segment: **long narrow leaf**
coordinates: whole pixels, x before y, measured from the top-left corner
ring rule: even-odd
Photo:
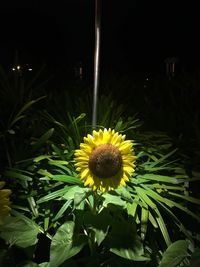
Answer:
[[[150,180],[163,182],[168,183],[176,184],[181,183],[184,181],[186,180],[183,180],[182,182],[182,180],[174,178],[175,177],[161,175],[153,174],[154,173],[150,174],[138,175],[136,179],[139,178]]]
[[[61,189],[48,194],[48,195],[45,196],[41,198],[37,201],[37,205],[38,204],[51,200],[52,200],[59,197],[63,196],[71,187],[69,186],[67,186]]]
[[[172,201],[168,199],[163,197],[146,186],[144,184],[143,186],[146,190],[146,194],[152,198],[156,200],[164,203],[170,207],[173,207],[174,206],[174,202],[172,202]]]
[[[33,148],[36,149],[40,148],[46,141],[50,139],[50,138],[53,134],[54,130],[54,128],[49,129],[45,134],[44,134],[33,144]]]
[[[147,206],[145,202],[143,206],[142,205],[141,214],[141,239],[144,240],[146,235],[148,222],[149,218],[149,214],[148,205]]]
[[[158,225],[155,218],[153,216],[151,212],[149,210],[149,220],[153,226],[154,228],[158,228]]]
[[[135,217],[138,205],[139,205],[139,198],[140,197],[136,196],[132,203],[127,203],[127,210],[128,214],[134,217]]]
[[[170,152],[166,155],[165,155],[159,159],[157,160],[153,163],[152,162],[152,167],[153,167],[165,160],[172,155],[178,150],[176,149],[174,149],[174,150]]]
[[[155,211],[157,215],[156,219],[158,224],[163,236],[167,246],[168,246],[172,243],[171,242],[167,228],[161,214],[157,208]]]
[[[187,196],[172,192],[168,192],[168,194],[172,195],[185,200],[187,201],[195,204],[200,205],[200,199],[195,198],[190,196]]]
[[[76,184],[80,185],[81,183],[80,179],[77,177],[66,175],[53,175],[51,178],[52,180],[65,182],[71,184]]]
[[[9,170],[5,172],[4,175],[11,178],[18,179],[22,181],[32,181],[32,177],[26,175],[10,170]]]
[[[149,206],[153,209],[154,209],[158,208],[156,206],[148,196],[147,197],[146,190],[143,189],[139,187],[135,187],[138,197],[141,198],[142,202],[143,201]]]
[[[66,201],[63,206],[62,206],[58,212],[52,220],[53,222],[56,221],[61,217],[62,217],[63,214],[71,204],[73,201],[71,198],[70,200]]]

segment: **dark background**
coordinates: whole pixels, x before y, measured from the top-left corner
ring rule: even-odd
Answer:
[[[102,16],[101,71],[126,72],[165,72],[165,67],[164,60],[168,57],[177,57],[179,60],[179,65],[181,69],[192,70],[199,68],[200,53],[199,52],[199,19],[197,1],[184,2],[182,1],[164,1],[126,0],[122,1],[106,0],[102,0]],[[72,66],[81,62],[88,71],[92,73],[94,46],[94,0],[82,0],[48,1],[34,0],[36,1],[1,1],[0,8],[0,23],[1,27],[0,38],[0,63],[8,68],[12,66],[16,51],[18,51],[20,60],[23,62],[38,66],[44,62],[50,67],[55,68],[66,68]]]

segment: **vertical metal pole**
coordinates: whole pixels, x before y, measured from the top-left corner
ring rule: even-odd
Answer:
[[[92,122],[92,126],[94,130],[96,128],[97,118],[98,91],[99,83],[99,75],[100,57],[100,33],[101,27],[100,22],[101,4],[101,0],[95,0],[95,42],[94,61],[94,78],[93,97],[93,103]]]

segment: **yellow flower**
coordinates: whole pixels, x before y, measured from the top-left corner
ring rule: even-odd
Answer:
[[[9,215],[10,210],[11,210],[9,206],[10,206],[10,202],[9,197],[11,193],[11,190],[7,189],[1,189],[4,187],[5,183],[4,181],[0,181],[0,225],[3,224],[3,221],[5,217]]]
[[[129,140],[125,140],[126,135],[122,135],[110,129],[104,129],[104,131],[100,130],[98,132],[94,130],[92,135],[88,134],[87,137],[84,137],[84,143],[80,143],[80,149],[75,151],[75,162],[76,169],[80,174],[80,178],[84,183],[85,186],[91,187],[94,191],[98,189],[103,192],[114,189],[118,188],[120,186],[125,186],[130,176],[134,171],[135,166],[134,162],[136,158],[133,152],[133,142]]]

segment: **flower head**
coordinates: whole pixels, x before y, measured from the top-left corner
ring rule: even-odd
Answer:
[[[126,135],[122,135],[110,129],[104,129],[104,131],[100,130],[98,132],[94,130],[92,135],[88,134],[87,137],[84,137],[84,143],[80,143],[80,149],[75,151],[76,169],[80,174],[80,178],[84,183],[85,186],[88,186],[95,190],[99,189],[103,192],[113,189],[115,189],[120,186],[125,186],[130,176],[134,171],[135,166],[134,162],[136,158],[133,153],[133,142],[129,140],[125,140]]]
[[[0,225],[3,224],[3,221],[5,217],[9,215],[10,209],[10,202],[9,197],[11,193],[11,190],[9,189],[1,189],[4,187],[5,183],[4,181],[0,181]]]

